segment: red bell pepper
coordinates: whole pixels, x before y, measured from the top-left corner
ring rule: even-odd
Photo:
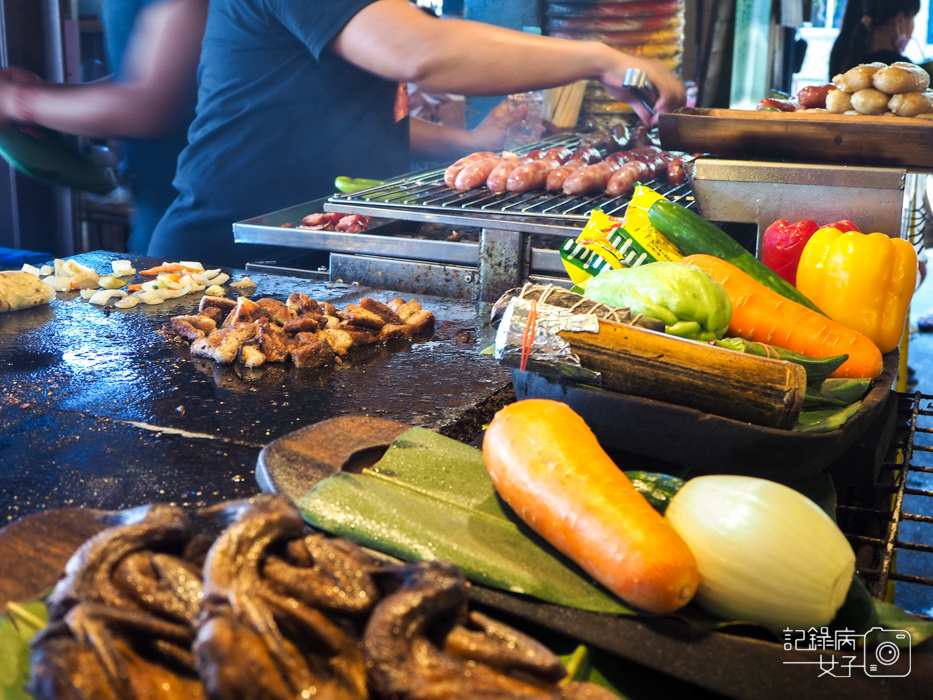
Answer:
[[[850,231],[861,232],[858,226],[850,220],[841,220],[836,222],[824,225],[822,228],[834,228],[842,232],[846,232]]]
[[[812,235],[820,228],[816,222],[811,220],[800,221],[792,224],[787,220],[782,219],[774,222],[765,231],[762,242],[761,261],[768,267],[792,285],[796,283],[797,266],[804,247]]]

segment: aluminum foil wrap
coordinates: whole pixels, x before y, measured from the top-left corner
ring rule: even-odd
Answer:
[[[599,333],[598,317],[590,314],[575,314],[568,309],[540,303],[514,296],[509,303],[498,326],[495,347],[495,358],[500,364],[515,368],[521,368],[526,331],[533,333],[525,369],[546,376],[597,385],[601,385],[601,373],[582,368],[578,356],[572,352],[569,343],[557,334],[562,331]],[[536,307],[536,317],[533,329],[529,327],[529,316],[534,303]]]

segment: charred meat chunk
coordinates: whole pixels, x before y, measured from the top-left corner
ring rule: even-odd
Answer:
[[[205,337],[195,340],[192,344],[190,350],[191,354],[210,358],[221,364],[231,364],[235,362],[238,356],[240,348],[246,341],[254,337],[256,333],[256,325],[252,323],[241,323],[231,327],[218,329]]]
[[[336,353],[331,345],[327,340],[314,334],[312,341],[311,339],[301,342],[290,349],[290,356],[296,367],[317,367],[333,363],[336,357]]]
[[[369,297],[365,297],[360,300],[360,306],[364,309],[379,316],[386,324],[399,325],[403,323],[402,319],[396,314],[394,310],[387,305]]]
[[[256,301],[256,305],[260,307],[267,319],[283,327],[295,314],[289,309],[285,303],[279,300],[271,298],[261,298]]]
[[[216,329],[216,323],[212,318],[201,315],[174,316],[171,320],[171,329],[174,334],[191,342],[199,338],[202,338]]]

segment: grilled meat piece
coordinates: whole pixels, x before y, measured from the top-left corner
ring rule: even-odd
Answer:
[[[379,332],[378,342],[387,342],[391,340],[402,339],[409,339],[415,334],[415,330],[414,326],[405,323],[397,324],[393,324],[387,323]]]
[[[319,315],[325,313],[320,303],[304,294],[297,292],[290,295],[286,303],[287,307],[296,314],[303,314],[307,313]]]
[[[481,700],[531,699],[556,700],[565,696],[557,682],[567,674],[563,664],[550,650],[526,635],[481,615],[467,615],[466,584],[461,572],[451,564],[440,562],[423,562],[386,569],[378,579],[389,592],[375,607],[364,630],[363,647],[370,673],[370,684],[378,697],[405,699],[454,697]]]
[[[332,347],[337,356],[345,356],[354,342],[352,337],[348,332],[341,328],[326,328],[319,333]]]
[[[234,326],[217,329],[206,337],[195,340],[192,344],[190,350],[191,354],[210,358],[222,364],[231,364],[236,361],[241,345],[256,335],[257,326],[252,323],[240,323]]]
[[[256,301],[257,306],[261,308],[267,318],[280,326],[283,326],[296,315],[289,309],[285,303],[279,300],[271,298],[261,298]]]
[[[416,335],[424,333],[433,328],[435,318],[433,313],[425,309],[420,309],[406,318],[405,323],[412,328],[414,334]]]
[[[368,297],[360,298],[359,305],[364,309],[377,315],[387,324],[401,325],[404,321],[396,314],[394,310],[387,305],[377,300]]]
[[[244,323],[251,323],[265,316],[264,310],[257,303],[246,297],[239,297],[234,308],[221,325],[221,328],[231,327],[237,324]]]
[[[286,322],[283,328],[286,333],[293,334],[301,332],[313,332],[323,327],[326,323],[326,318],[321,314],[307,313],[303,313]]]
[[[203,314],[210,309],[218,309],[225,316],[231,312],[237,305],[237,301],[226,297],[218,297],[206,295],[201,298],[199,305],[199,313]]]
[[[171,329],[174,334],[191,342],[199,338],[202,338],[216,329],[217,325],[214,319],[198,314],[200,315],[186,315],[173,317],[171,320]]]
[[[255,339],[241,345],[240,352],[238,358],[238,363],[243,365],[248,368],[256,368],[261,366],[266,363],[266,358],[264,354]]]
[[[327,340],[315,334],[312,339],[297,344],[290,349],[290,356],[296,367],[317,367],[334,363],[336,352]],[[311,335],[303,333],[299,336],[306,336]]]
[[[358,305],[354,304],[347,304],[346,322],[351,325],[376,330],[380,329],[385,325],[386,321],[377,314]]]
[[[283,329],[266,319],[262,319],[256,323],[257,329],[257,338],[259,346],[267,362],[285,362],[289,356],[289,349],[287,345],[287,335]]]

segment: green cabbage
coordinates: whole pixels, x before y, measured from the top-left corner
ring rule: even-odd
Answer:
[[[727,329],[732,313],[731,300],[722,286],[701,269],[681,262],[659,261],[630,268],[613,269],[601,273],[587,282],[584,292],[585,297],[619,308],[629,308],[633,314],[641,314],[665,322],[666,332],[681,337],[703,341],[721,338]]]

